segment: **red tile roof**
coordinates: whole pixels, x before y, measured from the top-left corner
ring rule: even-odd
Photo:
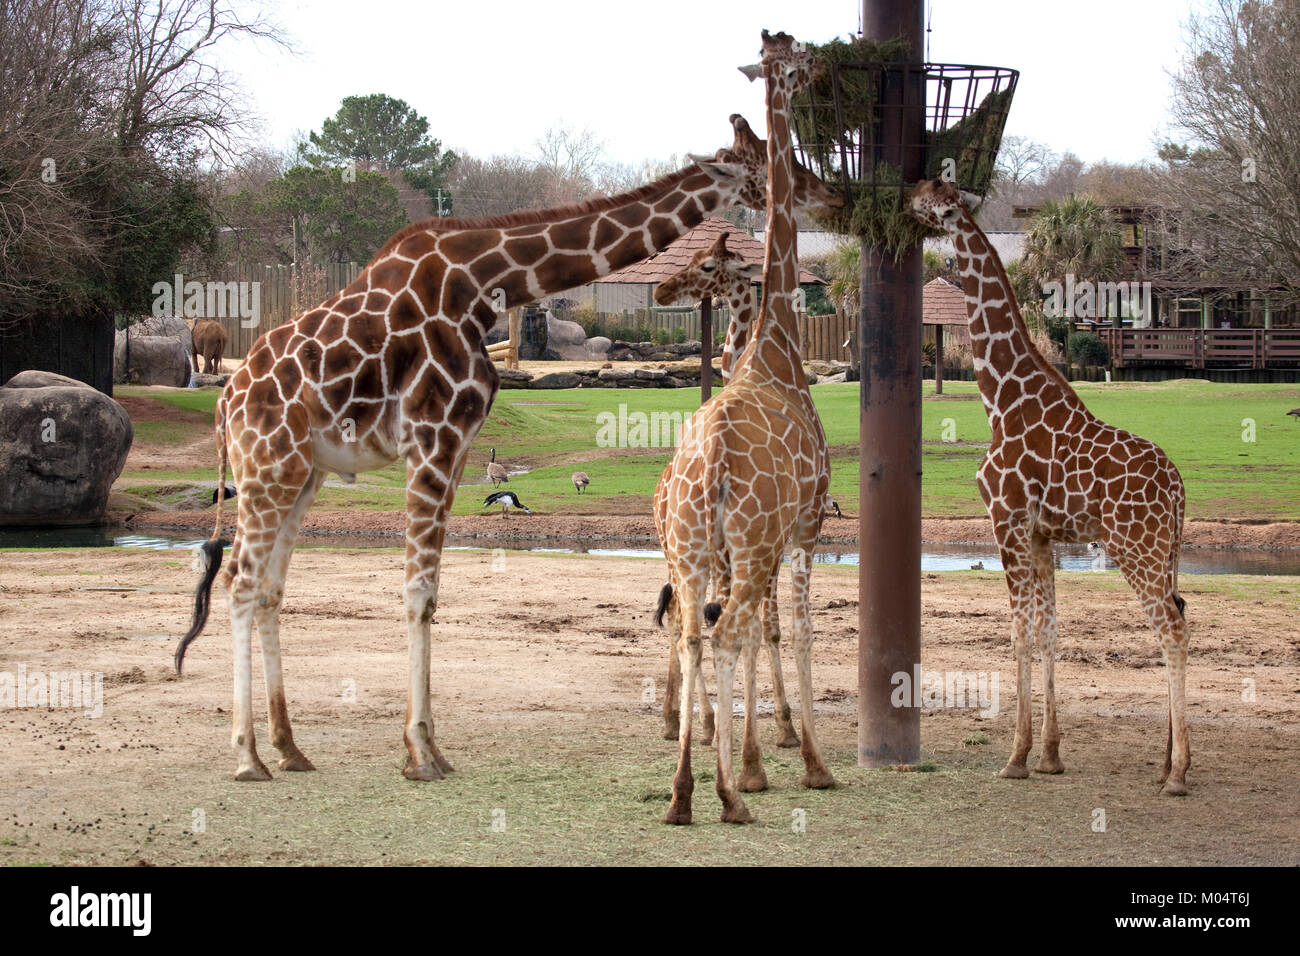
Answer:
[[[968,317],[964,294],[960,288],[940,277],[936,277],[923,287],[923,323],[968,326]]]
[[[741,254],[747,261],[762,265],[764,258],[764,244],[748,235],[743,229],[723,219],[715,217],[706,220],[651,257],[595,281],[602,283],[645,283],[656,284],[669,278],[684,268],[698,251],[711,245],[721,233],[728,233],[727,246],[730,251]],[[799,280],[801,284],[824,283],[819,277],[801,268]]]

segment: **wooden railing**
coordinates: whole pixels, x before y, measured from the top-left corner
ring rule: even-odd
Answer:
[[[1136,364],[1162,364],[1202,369],[1213,367],[1260,369],[1300,366],[1300,329],[1116,329],[1112,327],[1099,327],[1094,330],[1106,345],[1113,365],[1118,368]]]

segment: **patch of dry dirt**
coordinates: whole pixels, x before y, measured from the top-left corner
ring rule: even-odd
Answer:
[[[229,745],[231,658],[226,600],[218,592],[208,630],[191,648],[181,680],[170,670],[175,638],[186,627],[195,579],[188,554],[107,549],[4,554],[0,568],[0,672],[82,670],[105,674],[102,718],[52,708],[0,709],[6,772],[0,795],[0,862],[96,863],[741,862],[1087,863],[1100,864],[1298,863],[1295,760],[1300,746],[1300,641],[1295,626],[1300,579],[1185,579],[1193,644],[1187,683],[1193,759],[1187,799],[1162,798],[1154,783],[1165,740],[1165,681],[1153,638],[1118,575],[1061,574],[1061,660],[1057,668],[1066,774],[1015,782],[994,778],[1010,749],[1015,698],[1005,587],[999,574],[924,575],[924,665],[927,670],[999,673],[1000,711],[987,720],[966,709],[925,711],[922,752],[936,773],[892,774],[856,768],[857,574],[821,566],[814,572],[814,690],[820,736],[840,789],[815,793],[798,788],[799,753],[773,748],[768,667],[760,663],[760,727],[773,790],[750,797],[760,824],[745,829],[718,825],[707,747],[698,754],[697,825],[686,832],[660,825],[675,745],[662,739],[659,715],[667,642],[649,616],[664,571],[661,562],[512,554],[495,570],[491,553],[448,552],[433,643],[433,694],[438,741],[459,771],[442,783],[417,785],[400,778],[406,663],[400,551],[299,550],[289,576],[282,632],[289,707],[298,743],[320,770],[314,774],[278,773],[271,784],[237,784]],[[273,769],[261,682],[254,674],[260,753]],[[808,834],[790,841],[791,808],[808,808]],[[510,816],[509,838],[492,833],[494,807]],[[1108,831],[1100,836],[1089,827],[1096,807],[1108,809]],[[787,648],[786,679],[796,705],[798,684]]]

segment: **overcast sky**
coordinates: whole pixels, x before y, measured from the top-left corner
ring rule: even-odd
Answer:
[[[729,113],[741,112],[762,129],[763,84],[750,84],[735,67],[757,60],[760,29],[781,30],[813,43],[857,30],[859,0],[660,0],[639,4],[602,0],[542,3],[513,0],[395,2],[391,0],[284,0],[268,7],[301,52],[297,56],[250,45],[231,46],[222,64],[238,77],[252,111],[262,118],[265,145],[286,147],[297,130],[317,129],[345,96],[380,92],[405,100],[430,120],[432,134],[446,146],[481,156],[503,153],[535,154],[534,142],[549,127],[561,123],[595,131],[611,159],[632,165],[685,152],[709,152],[730,142]],[[1130,162],[1152,158],[1156,133],[1164,126],[1168,101],[1167,71],[1178,66],[1183,25],[1197,0],[932,0],[929,60],[1015,67],[1022,73],[1007,129],[1085,159]]]

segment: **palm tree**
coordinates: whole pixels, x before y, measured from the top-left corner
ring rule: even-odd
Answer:
[[[1073,275],[1076,281],[1106,282],[1116,281],[1124,264],[1123,242],[1119,225],[1110,211],[1091,197],[1071,197],[1043,202],[1029,221],[1025,234],[1025,250],[1018,279],[1029,285],[1027,299],[1023,304],[1026,317],[1031,323],[1042,322],[1042,291],[1048,282],[1064,283],[1067,275]]]

